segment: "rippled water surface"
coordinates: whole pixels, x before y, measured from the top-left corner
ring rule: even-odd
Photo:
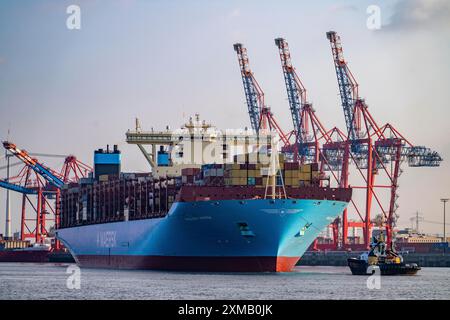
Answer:
[[[352,276],[347,267],[296,267],[293,272],[277,274],[273,273],[254,274],[190,273],[151,271],[118,271],[94,269],[81,269],[80,280],[80,289],[68,289],[67,280],[70,275],[66,273],[68,264],[36,264],[0,263],[0,299],[372,299],[376,298],[389,299],[450,299],[450,268],[424,268],[415,276],[401,276],[381,277],[381,289],[368,290],[366,276]]]

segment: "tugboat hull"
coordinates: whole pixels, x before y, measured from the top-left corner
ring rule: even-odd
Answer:
[[[413,275],[417,273],[421,269],[416,263],[408,264],[403,263],[397,264],[388,264],[382,263],[384,264],[380,264],[374,265],[380,268],[381,275]],[[369,264],[365,261],[360,259],[354,258],[348,258],[348,265],[350,268],[353,275],[371,275],[374,271],[368,270]]]

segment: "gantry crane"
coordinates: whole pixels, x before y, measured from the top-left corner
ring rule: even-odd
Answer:
[[[345,152],[346,146],[351,148],[347,157],[343,157],[341,165],[342,175],[348,176],[349,161],[353,163],[364,180],[365,186],[353,186],[353,188],[362,188],[366,190],[365,203],[365,218],[358,212],[363,221],[364,239],[365,246],[369,246],[370,237],[372,200],[375,199],[381,211],[384,221],[388,245],[392,245],[392,234],[396,219],[395,212],[398,206],[396,202],[397,197],[398,179],[401,172],[400,165],[403,160],[407,160],[410,166],[439,166],[442,159],[438,153],[422,146],[414,146],[390,124],[380,127],[369,112],[368,108],[364,100],[359,96],[358,83],[348,67],[348,63],[344,60],[342,45],[339,37],[335,31],[326,32],[327,38],[330,42],[342,106],[347,129],[347,139],[333,149],[323,150],[327,156],[335,155],[336,150]],[[390,188],[389,208],[385,209],[380,198],[375,191],[376,188]],[[375,185],[375,176],[381,172],[386,174],[389,184],[385,185]],[[343,225],[343,245],[345,245],[348,226],[345,218]]]
[[[46,227],[46,215],[49,209],[54,215],[54,221],[56,229],[59,225],[59,212],[60,190],[66,183],[74,182],[78,182],[80,178],[86,177],[88,173],[92,171],[91,167],[77,160],[75,156],[52,155],[44,154],[29,154],[27,151],[19,149],[15,144],[7,141],[2,143],[6,150],[19,159],[24,165],[17,176],[10,178],[0,180],[0,187],[21,193],[22,197],[21,240],[32,238],[37,242],[41,242],[48,234]],[[31,155],[36,155],[65,158],[64,165],[59,173],[46,166]],[[25,211],[28,202],[36,213],[36,218],[28,219]],[[37,195],[37,203],[35,206],[28,197],[31,195]],[[26,222],[31,220],[36,222],[36,226],[34,229],[30,228]],[[55,203],[52,208],[49,199],[55,199]],[[55,249],[59,249],[59,244],[57,240],[55,243]],[[34,179],[30,179],[34,175]]]
[[[341,167],[336,167],[336,163],[340,163],[342,157],[348,157],[348,147],[341,142],[346,140],[345,136],[337,127],[327,131],[317,116],[313,107],[307,98],[307,91],[296,70],[292,64],[289,46],[286,40],[282,38],[276,38],[275,43],[278,48],[292,117],[296,139],[296,147],[302,163],[307,162],[315,162],[320,163],[320,172],[329,171],[340,187],[349,188],[348,175],[341,175],[335,170]],[[337,247],[339,218],[332,223],[333,231],[333,238]],[[323,156],[322,147],[328,148],[328,157]],[[335,152],[331,156],[330,149],[336,150],[336,147],[344,152]],[[343,218],[346,225],[347,213],[347,208],[343,213]]]
[[[28,165],[24,165],[16,176],[10,177],[6,179],[0,179],[0,187],[22,194],[21,227],[21,240],[32,239],[39,243],[49,234],[46,227],[46,215],[50,212],[54,213],[56,218],[56,213],[49,202],[49,199],[56,198],[59,192],[57,188],[49,184]],[[28,203],[32,209],[34,214],[32,218],[26,215],[26,207]],[[32,203],[30,196],[36,196],[36,204]]]

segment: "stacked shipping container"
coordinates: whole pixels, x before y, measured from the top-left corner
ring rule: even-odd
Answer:
[[[290,186],[309,186],[315,184],[317,184],[320,178],[320,174],[318,170],[318,163],[300,165],[297,163],[285,163],[284,175],[284,179],[285,185]]]
[[[91,178],[81,179],[79,184],[66,185],[61,194],[61,228],[78,225],[140,219],[165,216],[168,212],[173,202],[177,201],[182,186],[189,190],[189,186],[204,187],[205,194],[214,194],[218,191],[210,192],[214,187],[221,188],[222,193],[226,193],[228,189],[245,188],[246,192],[259,196],[263,195],[267,180],[268,165],[245,163],[241,164],[234,163],[230,164],[210,164],[204,165],[200,168],[185,168],[181,170],[181,176],[155,179],[150,173],[120,173],[120,175],[105,175],[95,179]],[[279,169],[286,188],[295,189],[306,187],[304,196],[307,196],[309,187],[313,189],[319,187],[321,177],[319,173],[317,164],[308,164],[302,165],[286,162],[280,157]],[[281,177],[278,177],[277,185],[281,185]],[[204,195],[191,195],[196,197]]]
[[[183,183],[201,185],[210,185],[215,186],[219,185],[226,186],[246,186],[265,187],[267,183],[267,176],[268,166],[261,164],[238,164],[235,163],[231,164],[213,164],[203,165],[201,169],[201,174],[196,173],[195,177],[183,174]],[[281,175],[286,186],[306,186],[319,185],[319,181],[323,178],[320,174],[317,163],[300,165],[297,163],[284,162],[279,164]],[[278,184],[282,184],[280,178],[278,178]]]
[[[93,180],[87,183],[71,184],[62,190],[61,199],[61,228],[79,225],[97,223],[103,223],[115,221],[132,220],[162,216],[166,215],[181,187],[181,180],[175,178],[161,179],[154,179],[148,174],[131,174],[127,176],[122,174],[119,179],[111,179],[107,181],[97,181]]]
[[[259,186],[263,186],[263,165],[259,164],[225,164],[225,185],[240,185]]]

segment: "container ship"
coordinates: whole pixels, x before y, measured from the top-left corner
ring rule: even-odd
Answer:
[[[137,121],[135,130],[126,132],[127,142],[138,146],[151,166],[151,173],[121,173],[121,153],[116,146],[94,152],[94,173],[88,178],[81,179],[79,183],[66,185],[61,192],[61,224],[56,234],[81,267],[218,272],[286,272],[291,270],[320,232],[344,210],[351,198],[351,188],[328,188],[326,178],[321,174],[317,163],[301,164],[286,157],[270,147],[271,137],[263,138],[245,130],[224,135],[197,118],[176,130],[142,132]],[[196,153],[204,154],[214,146],[213,159],[197,159]],[[265,149],[270,161],[260,161],[261,153],[253,152],[255,144],[258,150]],[[146,144],[151,146],[151,152],[146,151]],[[201,146],[190,148],[189,143]],[[243,149],[242,153],[231,149]],[[252,160],[254,154],[258,161]]]

